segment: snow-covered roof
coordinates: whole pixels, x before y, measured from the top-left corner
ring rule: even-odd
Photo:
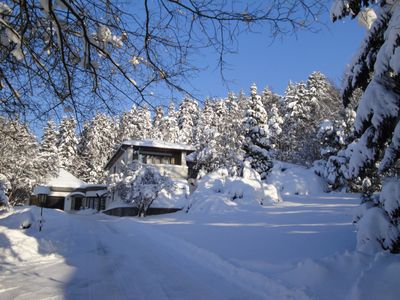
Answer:
[[[62,168],[60,168],[57,175],[49,179],[45,184],[46,186],[53,187],[59,187],[76,188],[85,187],[87,184],[73,175],[69,172]]]
[[[127,140],[122,142],[122,145],[136,146],[141,147],[151,147],[169,149],[179,150],[194,151],[194,147],[184,144],[167,142],[158,140]]]
[[[49,195],[50,193],[50,188],[48,186],[38,185],[36,186],[35,186],[33,191],[34,195],[45,194],[45,195]]]

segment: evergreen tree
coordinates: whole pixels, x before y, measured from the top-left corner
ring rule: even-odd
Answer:
[[[186,97],[181,103],[179,107],[177,115],[177,119],[179,130],[179,142],[187,144],[192,144],[194,140],[194,129],[197,125],[199,110],[198,103],[194,100],[190,99]]]
[[[225,167],[230,171],[231,175],[236,176],[240,175],[243,165],[244,155],[243,144],[245,140],[245,131],[243,127],[243,117],[244,113],[240,108],[238,100],[234,94],[230,94],[227,99],[223,100],[227,111],[220,117],[221,121],[219,127],[219,144],[224,168]]]
[[[320,72],[314,72],[309,77],[306,83],[302,82],[295,84],[290,82],[287,88],[283,100],[283,104],[284,122],[282,126],[282,130],[287,138],[283,139],[279,146],[281,160],[289,161],[306,165],[310,165],[316,160],[321,158],[319,149],[320,145],[317,136],[319,125],[324,119],[338,119],[340,110],[339,94],[336,88],[332,86]]]
[[[195,130],[196,164],[196,169],[211,172],[221,168],[225,168],[229,171],[231,175],[240,175],[243,161],[243,153],[242,146],[244,138],[243,135],[243,126],[242,122],[243,116],[240,110],[235,96],[231,93],[227,99],[211,100],[207,98],[203,109],[200,113],[198,123]]]
[[[151,139],[153,130],[152,129],[152,123],[151,114],[148,107],[146,106],[145,106],[138,110],[139,116],[138,114],[139,126],[140,124],[142,125],[137,127],[139,127],[140,135],[140,139]]]
[[[9,184],[9,192],[8,197],[11,205],[20,201],[26,201],[30,196],[34,185],[42,181],[48,173],[46,166],[42,164],[43,160],[39,157],[39,145],[34,135],[28,130],[27,126],[22,124],[17,120],[10,120],[0,117],[0,168],[0,172]]]
[[[85,181],[91,183],[104,183],[106,178],[106,174],[104,170],[104,167],[108,160],[111,156],[116,142],[116,132],[113,121],[107,116],[101,113],[97,113],[93,119],[88,123],[86,123],[80,139],[78,149],[81,165],[78,172],[80,178]]]
[[[200,170],[201,169],[207,172],[210,172],[220,167],[219,159],[221,154],[218,148],[218,134],[219,136],[218,128],[216,123],[218,118],[215,111],[216,109],[216,102],[210,99],[206,99],[205,104],[203,110],[200,111],[197,125],[194,130],[194,136],[193,143],[196,149],[196,168]]]
[[[79,162],[77,154],[78,139],[76,133],[76,128],[77,124],[75,119],[72,117],[66,117],[62,119],[59,128],[58,140],[57,144],[58,152],[59,156],[60,166],[72,174],[77,175],[77,171],[79,168]]]
[[[310,100],[306,84],[302,82],[299,83],[289,83],[284,95],[283,104],[284,122],[282,127],[285,137],[280,144],[279,154],[278,158],[284,161],[308,165],[316,159],[315,148],[311,146],[317,144],[315,140],[315,120],[312,112],[316,102]]]
[[[157,106],[159,107],[156,107],[154,119],[153,118],[152,131],[151,138],[157,140],[163,140],[163,133],[161,127],[162,119],[164,118],[164,114],[163,110],[161,106]]]
[[[179,139],[179,129],[176,117],[175,107],[173,102],[172,101],[169,105],[168,110],[168,115],[163,117],[160,122],[159,128],[160,128],[161,139],[168,142],[177,143]]]
[[[279,148],[279,144],[282,139],[281,138],[283,119],[281,112],[280,96],[274,94],[267,86],[263,91],[262,98],[262,102],[266,111],[268,112],[268,123],[270,135],[269,137],[272,149],[276,152],[276,148]]]
[[[249,100],[249,108],[246,112],[243,124],[245,132],[245,140],[243,146],[245,153],[245,159],[250,161],[252,168],[258,172],[261,176],[261,178],[265,178],[269,170],[272,166],[271,155],[270,149],[271,149],[269,138],[268,115],[264,108],[261,100],[261,96],[257,95],[257,89],[254,83],[251,87],[251,96]]]
[[[44,128],[44,132],[42,137],[40,151],[40,157],[43,162],[43,165],[46,165],[47,169],[50,174],[55,173],[58,169],[60,164],[59,159],[57,144],[58,138],[58,133],[56,129],[56,125],[53,120],[48,120],[46,127]]]
[[[151,138],[152,132],[151,116],[149,111],[147,107],[139,108],[133,106],[129,112],[125,112],[122,117],[120,123],[120,127],[118,137],[118,141],[131,140],[141,140]]]
[[[351,97],[358,87],[364,92],[358,107],[355,123],[355,133],[356,139],[353,145],[354,150],[350,158],[349,167],[349,176],[353,178],[359,177],[363,178],[368,177],[376,172],[377,164],[380,172],[390,171],[391,175],[398,175],[397,163],[400,156],[400,66],[399,51],[400,41],[398,31],[400,24],[400,1],[374,1],[348,0],[346,6],[343,1],[335,0],[331,10],[331,16],[334,21],[349,15],[353,17],[363,14],[363,7],[375,10],[377,18],[371,25],[356,59],[350,69],[346,79],[343,91],[343,101],[345,105],[349,103]],[[369,244],[379,243],[381,248],[400,253],[399,217],[386,208],[395,207],[397,212],[399,208],[392,204],[398,203],[396,188],[398,184],[398,179],[393,183],[388,183],[383,187],[382,194],[378,201],[369,201],[367,212],[358,220],[358,246],[364,248]],[[377,232],[371,224],[371,220],[375,221],[381,230]]]

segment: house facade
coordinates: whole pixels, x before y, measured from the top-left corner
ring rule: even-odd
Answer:
[[[107,185],[88,184],[72,175],[72,174],[61,168],[56,175],[50,178],[43,184],[35,187],[33,193],[34,194],[31,199],[31,204],[41,205],[43,201],[43,207],[60,209],[66,211],[80,210],[82,208],[90,208],[98,210],[105,210],[107,192]]]
[[[127,140],[122,143],[106,165],[105,168],[110,174],[119,174],[124,166],[129,164],[136,160],[141,163],[151,165],[157,169],[160,173],[162,175],[178,179],[187,179],[189,172],[187,164],[187,155],[191,153],[195,150],[193,147],[187,145],[151,140]],[[113,202],[121,200],[117,192],[111,192],[107,201],[106,207],[108,206]]]

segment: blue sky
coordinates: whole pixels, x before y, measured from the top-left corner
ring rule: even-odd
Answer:
[[[261,91],[267,85],[276,93],[283,94],[288,82],[306,80],[308,75],[314,71],[320,71],[336,83],[340,83],[347,66],[351,61],[352,57],[356,54],[366,30],[355,20],[346,19],[333,24],[328,20],[326,26],[320,29],[319,33],[314,33],[306,31],[298,33],[297,37],[291,36],[285,37],[281,40],[277,40],[272,44],[268,34],[243,34],[239,39],[239,51],[226,57],[230,67],[225,72],[225,76],[234,82],[230,82],[228,88],[223,82],[216,67],[216,55],[201,56],[198,61],[204,67],[208,65],[207,70],[200,72],[192,84],[196,90],[194,94],[201,100],[207,96],[214,97],[225,97],[230,89],[236,93],[242,89],[248,94],[250,85],[254,82]]]

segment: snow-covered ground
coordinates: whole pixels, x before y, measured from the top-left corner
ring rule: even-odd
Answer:
[[[120,218],[97,214],[69,214],[61,211],[44,209],[45,223],[42,232],[38,232],[35,223],[28,229],[21,229],[19,225],[37,221],[40,209],[32,207],[17,208],[11,213],[1,213],[0,218],[0,299],[42,299],[46,298],[79,299],[396,299],[400,293],[398,278],[400,271],[400,256],[383,253],[373,256],[355,252],[356,239],[352,219],[352,211],[359,201],[356,196],[332,193],[303,196],[286,195],[283,202],[276,205],[224,213],[201,214],[179,213],[141,218]]]

